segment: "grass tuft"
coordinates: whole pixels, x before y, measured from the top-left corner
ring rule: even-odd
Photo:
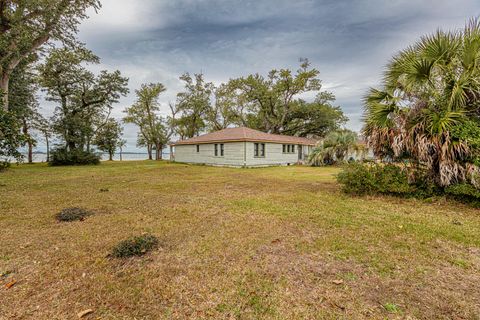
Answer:
[[[383,305],[383,306],[387,312],[392,313],[398,313],[400,310],[398,306],[396,304],[392,303],[387,303]]]
[[[55,215],[56,219],[61,222],[83,221],[86,217],[93,214],[91,211],[86,210],[82,208],[74,207],[70,207],[72,208],[66,208]]]
[[[152,235],[146,234],[147,235],[138,236],[122,241],[115,246],[109,256],[117,258],[124,258],[134,256],[139,256],[143,255],[148,252],[157,247],[159,241],[156,237]]]

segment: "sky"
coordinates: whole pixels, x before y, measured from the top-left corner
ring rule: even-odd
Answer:
[[[182,84],[178,77],[184,73],[203,73],[207,81],[219,84],[230,79],[254,73],[266,74],[271,69],[289,68],[295,71],[299,65],[299,58],[308,58],[314,67],[319,70],[323,89],[333,92],[337,98],[336,102],[350,119],[346,127],[359,132],[362,126],[362,97],[370,87],[378,86],[384,67],[393,55],[416,41],[423,35],[431,33],[439,28],[452,30],[462,28],[467,20],[480,14],[480,0],[472,0],[288,0],[108,0],[102,0],[102,9],[97,13],[89,11],[90,18],[81,23],[79,38],[91,50],[101,58],[101,64],[94,69],[119,70],[129,79],[130,94],[114,106],[113,117],[121,119],[123,110],[134,102],[136,89],[143,83],[162,82],[168,89],[161,97],[162,113],[168,114],[168,103],[175,101],[176,94],[182,90]],[[125,129],[125,137],[128,143],[127,151],[135,151],[137,128],[128,124]],[[313,95],[305,95],[306,100],[313,99]]]

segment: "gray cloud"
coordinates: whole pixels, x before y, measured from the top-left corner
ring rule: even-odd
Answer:
[[[101,68],[112,70],[118,69],[130,79],[131,94],[115,106],[114,117],[121,118],[123,109],[134,101],[134,90],[145,82],[163,82],[169,90],[162,97],[163,112],[167,113],[169,101],[174,101],[176,93],[182,88],[177,76],[185,72],[203,72],[208,80],[219,83],[234,77],[285,67],[297,69],[299,57],[307,57],[321,72],[324,88],[336,94],[338,103],[350,118],[349,127],[358,131],[361,127],[361,97],[369,87],[377,85],[383,68],[393,54],[417,40],[421,35],[432,32],[439,28],[450,29],[462,27],[467,19],[480,14],[480,2],[473,0],[459,0],[455,1],[437,0],[412,1],[406,0],[352,0],[348,1],[322,0],[300,0],[294,1],[276,0],[239,1],[235,0],[102,0],[103,7],[98,14],[91,12],[91,18],[81,25],[79,38],[102,59]],[[136,129],[129,125],[125,130],[130,150],[135,147]]]

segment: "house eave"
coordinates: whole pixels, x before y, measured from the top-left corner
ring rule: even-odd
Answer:
[[[316,142],[310,142],[288,141],[282,141],[276,140],[274,141],[266,139],[223,139],[221,140],[199,141],[192,141],[176,142],[170,143],[170,146],[185,145],[190,145],[211,144],[220,143],[243,142],[260,142],[264,143],[285,144],[292,144],[299,145],[314,146],[318,143]]]

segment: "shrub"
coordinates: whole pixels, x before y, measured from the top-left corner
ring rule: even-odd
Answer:
[[[101,157],[99,154],[78,149],[69,151],[65,148],[59,148],[52,151],[49,163],[49,165],[54,166],[84,165],[99,165]]]
[[[458,184],[452,185],[446,188],[445,191],[446,194],[451,196],[457,200],[470,203],[479,206],[480,204],[480,190],[471,184],[465,183]]]
[[[407,171],[399,166],[394,164],[377,164],[355,163],[351,163],[344,166],[343,171],[337,175],[337,180],[342,186],[343,191],[350,194],[362,195],[367,194],[380,194],[393,195],[405,197],[410,197],[412,196],[422,198],[430,197],[440,192],[438,188],[425,177],[416,171],[415,175],[416,177],[415,182],[410,182]]]
[[[351,164],[345,165],[343,171],[339,173],[337,177],[337,181],[342,185],[342,190],[347,193],[352,194],[358,194],[358,195],[375,193],[377,189],[375,184],[375,180],[371,171],[365,164],[357,163],[353,163]]]
[[[10,167],[10,162],[6,161],[1,161],[0,159],[0,172],[4,171]]]
[[[158,240],[154,235],[145,234],[147,235],[138,236],[122,241],[115,246],[109,256],[117,258],[122,258],[134,256],[140,256],[155,248],[158,244]]]
[[[61,222],[81,221],[85,218],[93,213],[87,210],[80,208],[76,207],[72,207],[70,208],[66,208],[56,214],[56,219]]]

